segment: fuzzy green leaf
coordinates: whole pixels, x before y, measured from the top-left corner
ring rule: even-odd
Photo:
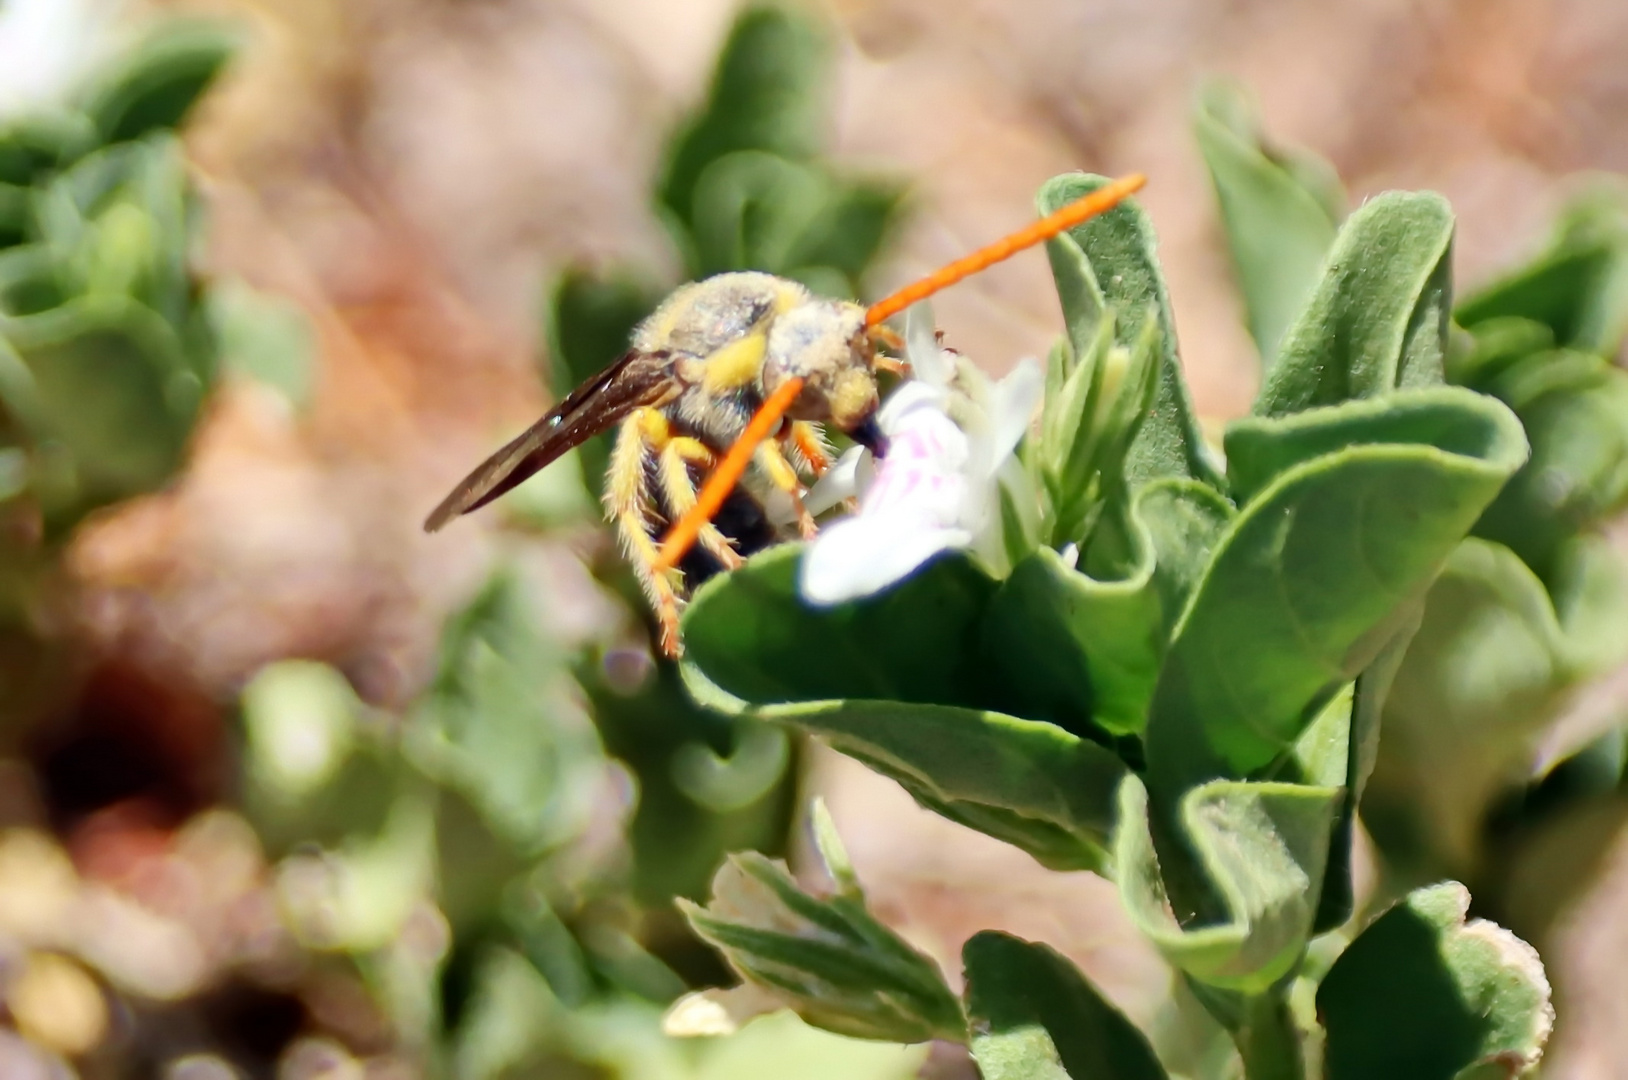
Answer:
[[[1248,324],[1267,371],[1274,365],[1280,339],[1307,302],[1334,239],[1341,211],[1326,202],[1327,183],[1319,190],[1306,184],[1307,169],[1264,141],[1252,108],[1241,90],[1229,83],[1211,82],[1202,91],[1194,119],[1198,143],[1208,167],[1244,301]]]
[[[1013,697],[981,650],[982,620],[997,586],[959,555],[938,560],[887,594],[823,611],[806,606],[795,591],[799,549],[787,545],[756,556],[741,570],[706,583],[685,614],[685,681],[701,704],[798,727],[827,738],[835,748],[898,780],[917,800],[944,815],[1017,845],[1052,867],[1097,868],[1113,818],[1113,793],[1124,767],[1109,750],[1058,727],[991,710]]]
[[[752,851],[730,856],[714,878],[711,901],[703,908],[681,899],[678,904],[697,934],[721,950],[732,968],[745,980],[761,987],[813,1025],[840,1035],[905,1043],[921,1042],[937,1038],[965,1041],[967,1026],[959,1003],[945,984],[936,964],[871,915],[856,881],[827,870],[838,886],[832,895],[816,896],[800,888],[784,865]],[[831,833],[824,845],[845,861]]]
[[[1287,329],[1253,410],[1256,415],[1274,417],[1357,398],[1387,394],[1399,387],[1423,386],[1441,382],[1450,315],[1453,218],[1446,201],[1433,193],[1390,192],[1374,198],[1347,219],[1325,261],[1323,274],[1298,320]]]
[[[1069,268],[1056,279],[1072,337],[1077,338],[1093,310],[1099,312],[1109,306],[1121,312],[1156,311],[1161,338],[1161,354],[1154,402],[1127,453],[1124,477],[1134,487],[1164,477],[1189,477],[1220,487],[1220,477],[1201,438],[1181,369],[1173,316],[1156,252],[1156,240],[1149,217],[1132,199],[1050,241],[1054,250],[1053,265]],[[1108,178],[1084,174],[1065,174],[1048,180],[1036,198],[1040,213],[1050,213],[1108,184]],[[1140,319],[1127,319],[1116,328],[1116,343],[1131,348],[1142,329]],[[1077,247],[1085,257],[1083,262],[1066,251],[1068,244]]]
[[[1369,925],[1340,956],[1318,988],[1316,1008],[1327,1029],[1325,1061],[1330,1080],[1354,1080],[1403,1075],[1423,1080],[1522,1075],[1537,1066],[1554,1021],[1549,986],[1537,952],[1507,931],[1482,920],[1465,921],[1470,899],[1462,885],[1451,882],[1416,891]]]
[[[793,267],[828,267],[840,273],[846,280],[846,288],[841,292],[815,290],[821,294],[857,299],[866,273],[889,238],[904,207],[904,189],[898,184],[876,179],[845,180],[833,177],[826,199],[792,251],[789,260]]]
[[[448,623],[443,632],[435,680],[415,704],[404,726],[405,751],[415,767],[467,801],[481,835],[497,838],[519,853],[534,857],[584,832],[593,813],[604,760],[596,733],[585,717],[571,712],[559,698],[565,676],[564,657],[550,654],[518,582],[509,571],[496,573],[474,600]]]
[[[1171,630],[1233,509],[1208,486],[1192,480],[1165,480],[1148,485],[1138,493],[1127,534],[1129,550],[1113,569],[1120,572],[1098,578],[1066,566],[1055,551],[1044,547],[1017,565],[992,602],[985,625],[986,650],[1022,703],[1021,713],[1084,734],[1087,723],[1108,734],[1138,734],[1145,725],[1147,708]]]
[[[754,709],[751,716],[786,724],[824,738],[832,747],[900,783],[919,803],[950,819],[1023,849],[1046,866],[1061,870],[1101,870],[1114,819],[1113,794],[1126,768],[1109,750],[1055,726],[988,711],[858,700]]]
[[[999,585],[960,554],[941,557],[892,589],[861,601],[825,608],[808,606],[798,593],[799,546],[784,544],[752,558],[743,569],[708,582],[699,590],[684,615],[685,671],[728,696],[753,705],[860,699],[985,708],[996,704],[986,664],[980,661],[980,622]]]
[[[1375,660],[1356,680],[1347,720],[1327,733],[1329,766],[1342,768],[1344,775],[1330,775],[1319,770],[1310,770],[1322,783],[1343,785],[1345,794],[1333,832],[1326,871],[1313,933],[1332,931],[1348,922],[1356,906],[1352,856],[1358,808],[1374,770],[1380,742],[1381,718],[1397,672],[1416,635],[1423,605],[1413,604],[1394,635]],[[1315,722],[1296,745],[1301,752],[1317,733]]]
[[[292,302],[270,293],[260,292],[239,279],[221,281],[206,293],[205,305],[226,368],[244,374],[278,391],[293,408],[302,411],[310,401],[318,346],[313,325],[303,310]]]
[[[972,937],[962,949],[967,976],[967,1010],[972,1030],[971,1050],[985,1080],[1162,1080],[1166,1075],[1145,1036],[1066,959],[1047,946],[986,930]]]
[[[1239,429],[1240,447],[1248,443],[1251,461],[1300,461],[1276,474],[1265,465],[1250,465],[1248,476],[1272,477],[1231,524],[1182,618],[1155,690],[1148,727],[1150,784],[1163,801],[1210,777],[1245,777],[1280,756],[1333,693],[1372,663],[1400,627],[1407,602],[1419,595],[1483,509],[1526,456],[1525,442],[1515,417],[1498,402],[1459,389],[1443,388],[1360,402],[1278,421],[1251,421]],[[1464,414],[1452,424],[1419,425],[1416,413],[1451,407]],[[1307,459],[1296,447],[1330,449]],[[1239,637],[1239,627],[1249,627],[1247,649]]]
[[[1342,788],[1307,784],[1215,781],[1187,791],[1168,822],[1148,802],[1147,790],[1132,776],[1120,788],[1120,820],[1115,839],[1115,867],[1121,898],[1132,918],[1172,964],[1200,982],[1213,987],[1250,994],[1262,993],[1295,968],[1315,925],[1332,832],[1343,797]]]

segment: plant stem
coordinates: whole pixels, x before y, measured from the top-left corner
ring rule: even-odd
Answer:
[[[1247,1080],[1307,1080],[1301,1036],[1284,989],[1274,989],[1247,1000],[1240,1025],[1232,1032],[1242,1059]]]

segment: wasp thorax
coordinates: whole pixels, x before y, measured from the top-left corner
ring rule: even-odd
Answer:
[[[828,422],[846,431],[863,421],[877,409],[878,393],[871,365],[872,348],[866,332],[865,309],[853,303],[815,299],[777,317],[769,331],[763,373],[764,391],[770,393],[782,382],[793,375],[806,381],[804,390],[788,413],[792,418]]]

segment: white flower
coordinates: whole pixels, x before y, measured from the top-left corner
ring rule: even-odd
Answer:
[[[109,20],[118,0],[5,0],[0,5],[0,117],[10,117],[37,107],[60,103],[106,50]]]
[[[1016,464],[1012,456],[1042,395],[1043,379],[1037,364],[1024,359],[1000,382],[993,382],[957,355],[938,347],[927,305],[917,305],[907,319],[907,354],[916,378],[902,385],[878,411],[878,425],[888,440],[887,454],[878,465],[862,447],[847,452],[809,493],[805,503],[814,514],[858,494],[858,513],[827,526],[808,548],[802,563],[800,590],[806,601],[821,605],[834,604],[875,593],[905,578],[935,555],[950,549],[969,549],[998,561],[1001,548],[1000,493],[1002,476]]]

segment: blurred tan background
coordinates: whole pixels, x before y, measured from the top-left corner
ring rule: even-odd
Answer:
[[[725,0],[157,0],[147,6],[248,15],[258,32],[251,50],[202,110],[187,137],[212,214],[206,265],[294,298],[312,315],[323,351],[313,408],[300,422],[251,385],[231,386],[214,402],[180,486],[110,514],[81,535],[72,563],[87,587],[80,619],[194,710],[174,709],[177,752],[206,760],[220,702],[266,660],[297,654],[331,661],[374,703],[403,703],[423,684],[439,618],[479,583],[494,542],[478,518],[430,540],[418,524],[448,484],[545,404],[535,372],[542,286],[567,263],[675,265],[648,207],[647,187],[665,131],[696,100],[735,5]],[[1615,0],[1365,0],[1337,5],[1300,0],[842,0],[827,7],[845,33],[832,146],[842,161],[910,182],[913,213],[878,281],[893,286],[1023,222],[1042,180],[1069,169],[1150,174],[1145,198],[1161,236],[1189,379],[1202,412],[1224,418],[1248,408],[1256,377],[1188,113],[1199,78],[1215,72],[1238,76],[1258,92],[1269,132],[1327,155],[1357,198],[1393,186],[1443,191],[1459,214],[1458,275],[1471,284],[1537,244],[1570,176],[1585,169],[1628,170],[1628,8]],[[995,925],[1064,946],[1141,1021],[1150,1023],[1165,992],[1165,974],[1132,935],[1103,881],[1044,873],[1019,853],[971,835],[956,838],[957,864],[944,863],[946,825],[858,767],[823,758],[817,773],[881,909],[946,957],[972,929]],[[1628,850],[1588,904],[1591,931],[1542,942],[1560,988],[1560,1024],[1546,1076],[1618,1077],[1628,1019]],[[993,370],[1046,350],[1059,321],[1044,259],[1030,254],[938,298],[935,311],[951,342]],[[597,540],[577,535],[528,551],[566,641],[624,616],[598,593],[577,556]]]

